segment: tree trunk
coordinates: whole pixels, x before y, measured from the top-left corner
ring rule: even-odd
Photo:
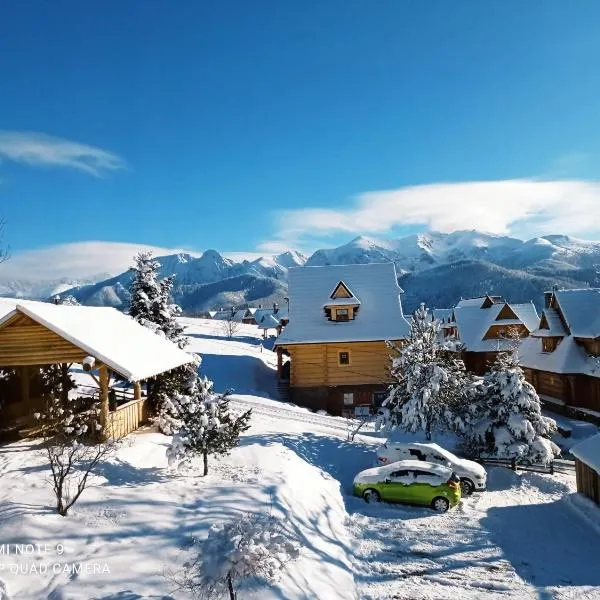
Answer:
[[[208,453],[207,451],[203,451],[203,456],[204,472],[203,474],[205,477],[208,473]]]
[[[432,432],[431,429],[431,423],[428,419],[426,426],[426,439],[427,441],[431,441]]]
[[[230,571],[227,575],[227,583],[229,592],[230,600],[236,600],[236,594],[234,590],[232,581],[231,577],[231,573]]]

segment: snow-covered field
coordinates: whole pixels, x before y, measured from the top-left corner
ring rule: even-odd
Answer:
[[[462,501],[458,508],[442,516],[424,508],[367,504],[351,495],[352,480],[357,471],[373,465],[374,447],[382,441],[372,431],[347,442],[347,421],[276,402],[275,355],[262,345],[257,328],[243,325],[233,341],[224,337],[219,323],[185,318],[192,350],[203,355],[202,371],[215,381],[216,390],[235,388],[234,404],[241,409],[253,408],[252,426],[230,457],[212,463],[208,478],[169,474],[165,454],[169,439],[148,429],[131,435],[116,457],[103,464],[98,477],[66,519],[52,512],[47,470],[36,442],[20,442],[0,448],[0,545],[41,544],[31,555],[0,554],[0,600],[98,600],[187,599],[165,576],[185,562],[192,538],[204,536],[209,526],[243,511],[270,511],[284,516],[287,529],[303,545],[300,558],[286,566],[278,583],[270,588],[242,594],[241,598],[339,600],[481,598],[600,598],[600,511],[576,496],[573,475],[516,474],[500,468],[489,469],[489,491]],[[46,574],[30,572],[33,564],[48,566]],[[72,566],[82,564],[79,574]]]

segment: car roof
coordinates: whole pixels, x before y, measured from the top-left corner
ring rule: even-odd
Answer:
[[[415,442],[392,442],[390,445],[394,447],[401,447],[418,449],[427,450],[432,450],[437,451],[443,454],[451,454],[450,452],[442,447],[435,443]]]
[[[418,470],[425,471],[442,476],[448,476],[452,473],[452,469],[441,465],[418,460],[402,460],[404,461],[399,461],[386,465],[386,469],[390,471],[401,470],[405,469],[412,470]]]

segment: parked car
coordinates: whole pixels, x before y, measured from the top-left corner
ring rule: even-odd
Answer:
[[[435,443],[402,443],[388,442],[377,448],[377,465],[386,465],[401,460],[418,460],[451,468],[460,478],[462,495],[469,496],[475,491],[482,491],[486,490],[487,475],[486,470],[480,464],[470,460],[460,458]]]
[[[428,506],[439,512],[445,512],[459,502],[461,497],[460,479],[450,468],[443,466],[416,460],[406,460],[397,462],[381,467],[377,467],[365,470],[356,475],[353,485],[354,494],[363,498],[368,502],[386,501]]]

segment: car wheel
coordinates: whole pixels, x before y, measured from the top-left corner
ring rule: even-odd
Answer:
[[[442,497],[436,497],[432,502],[432,508],[437,512],[443,513],[448,511],[450,504],[446,498]]]
[[[364,491],[363,496],[364,500],[368,503],[379,502],[381,501],[381,497],[380,495],[376,490],[372,489],[368,489]]]
[[[474,493],[475,489],[475,487],[474,483],[470,480],[465,478],[460,480],[461,494],[464,496],[470,496]]]

